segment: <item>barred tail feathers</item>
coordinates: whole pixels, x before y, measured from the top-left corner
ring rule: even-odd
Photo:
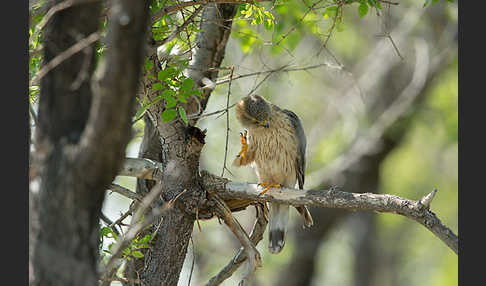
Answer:
[[[270,203],[269,233],[269,251],[274,254],[279,253],[283,248],[285,244],[285,235],[287,227],[289,215],[289,205],[273,203]]]

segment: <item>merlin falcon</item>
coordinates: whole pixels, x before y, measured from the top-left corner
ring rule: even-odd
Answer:
[[[280,108],[259,95],[248,95],[236,104],[236,118],[246,130],[241,135],[242,148],[233,162],[233,166],[239,167],[251,164],[254,168],[260,184],[264,189],[261,194],[263,194],[272,188],[279,188],[283,187],[294,188],[298,182],[298,188],[303,190],[305,174],[305,163],[306,137],[300,120],[294,112]],[[289,204],[270,203],[269,234],[269,251],[275,254],[280,252],[284,246],[289,214]],[[313,220],[306,206],[297,206],[297,211],[304,217],[304,225],[308,227],[312,226]]]

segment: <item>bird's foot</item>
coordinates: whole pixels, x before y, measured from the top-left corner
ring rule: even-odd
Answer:
[[[281,185],[279,184],[272,183],[266,182],[262,182],[257,185],[260,186],[264,187],[264,190],[259,194],[260,196],[266,193],[269,189],[273,187],[274,188],[281,188]]]
[[[241,133],[240,134],[241,146],[242,144],[241,150],[238,154],[237,157],[241,157],[243,159],[245,158],[247,153],[248,147],[247,135],[247,131],[246,129],[244,133],[239,132]]]

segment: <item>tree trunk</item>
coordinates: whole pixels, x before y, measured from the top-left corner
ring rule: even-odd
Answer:
[[[31,191],[39,194],[38,209],[39,224],[36,239],[33,261],[35,285],[98,285],[97,267],[99,256],[99,218],[106,187],[115,177],[124,157],[125,148],[130,138],[130,127],[131,113],[144,53],[142,42],[139,38],[144,37],[148,16],[148,2],[124,0],[116,2],[120,9],[112,15],[114,20],[111,24],[110,51],[105,57],[104,66],[110,66],[110,70],[102,68],[96,81],[92,77],[95,67],[95,44],[90,45],[80,52],[71,56],[44,76],[41,80],[41,92],[39,102],[39,125],[36,134],[36,152],[32,168],[36,171],[31,179]],[[44,57],[46,64],[80,40],[87,37],[98,30],[101,13],[101,1],[85,4],[78,4],[58,12],[50,19],[44,33]],[[128,17],[128,22],[118,20],[123,17]],[[78,86],[72,84],[79,81]]]
[[[144,138],[139,155],[143,157],[159,159],[165,167],[162,180],[164,187],[162,197],[164,201],[171,200],[183,191],[188,190],[178,200],[174,208],[170,209],[161,220],[159,229],[151,247],[146,253],[143,265],[136,261],[136,271],[142,269],[141,278],[146,285],[177,285],[186,254],[188,243],[190,239],[198,206],[202,206],[206,201],[205,193],[202,188],[201,179],[199,173],[199,162],[200,152],[204,144],[204,134],[198,128],[191,126],[196,124],[197,119],[190,120],[188,127],[179,119],[169,123],[164,123],[159,115],[164,109],[163,104],[154,104],[150,109],[152,123],[146,126]],[[224,56],[225,49],[231,30],[232,20],[236,12],[236,6],[232,4],[222,4],[220,5],[209,5],[205,7],[202,13],[201,33],[197,34],[197,44],[190,67],[194,69],[187,72],[199,87],[204,85],[201,80],[205,77],[215,82],[218,71],[206,71],[220,66]],[[212,90],[206,88],[203,93],[205,99],[199,100],[192,97],[184,107],[188,114],[203,113]],[[146,193],[154,182],[140,180],[137,185],[137,193]],[[158,96],[157,91],[149,91],[149,97]],[[146,79],[146,86],[151,86],[150,80]],[[155,223],[152,231],[160,224]],[[158,63],[153,66],[158,67]]]

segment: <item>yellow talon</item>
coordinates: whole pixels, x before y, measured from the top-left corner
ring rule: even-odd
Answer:
[[[238,157],[245,158],[247,153],[248,148],[247,137],[247,130],[245,130],[244,134],[240,132],[240,138],[242,147],[240,152],[238,153]]]
[[[270,183],[266,182],[261,182],[263,183],[259,183],[258,186],[260,186],[264,187],[264,190],[259,194],[260,196],[266,193],[269,189],[273,187],[274,188],[281,188],[281,185],[279,184]]]

